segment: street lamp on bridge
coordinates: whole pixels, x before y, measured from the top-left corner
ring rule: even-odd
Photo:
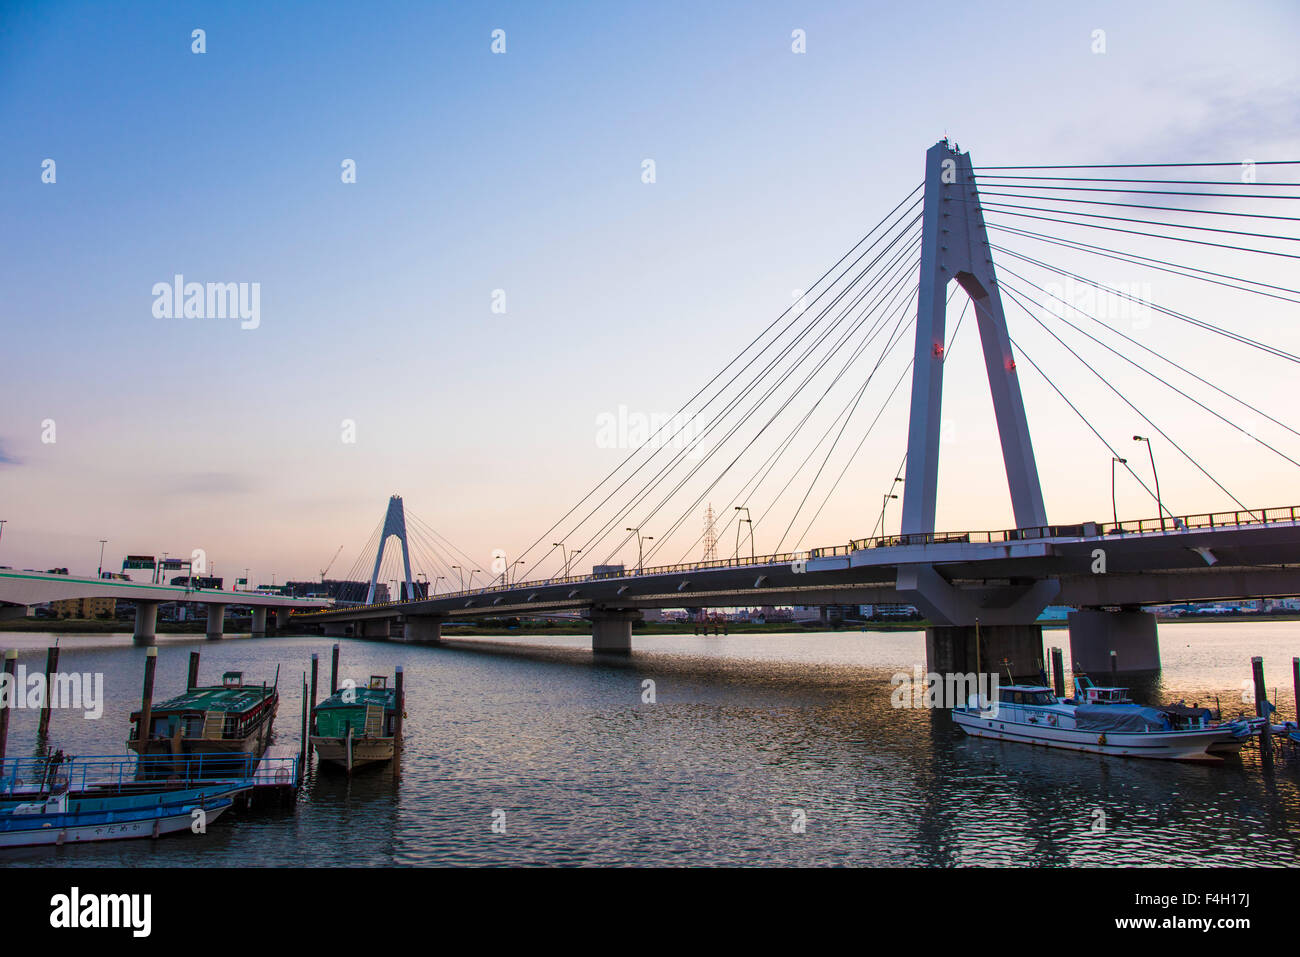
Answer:
[[[510,583],[509,579],[510,571],[514,566],[524,564],[525,560],[521,559],[517,559],[508,565],[507,566],[504,575],[506,585],[508,588]]]
[[[1113,524],[1118,528],[1117,510],[1116,503],[1116,477],[1115,464],[1127,464],[1127,460],[1116,456],[1112,456],[1112,497],[1113,519]]]
[[[562,556],[564,564],[563,567],[562,577],[567,577],[568,573],[568,568],[569,562],[564,542],[554,542],[552,547],[560,547],[562,552]]]
[[[892,493],[885,493],[882,498],[882,510],[880,518],[880,533],[883,540],[886,533],[885,522],[885,513],[888,501],[892,499],[897,499],[899,495]]]
[[[98,540],[101,547],[99,558],[99,564],[97,577],[102,579],[104,546],[106,545],[107,540]]]
[[[450,565],[451,569],[457,570],[459,574],[461,586],[461,592],[465,591],[464,571],[462,567],[458,565]]]
[[[1153,452],[1149,438],[1136,435],[1134,435],[1132,440],[1146,443],[1153,471],[1153,476],[1155,487],[1158,513],[1160,518],[1161,530],[1165,531],[1165,524],[1164,511],[1161,498],[1157,472],[1154,460]]]
[[[641,575],[643,564],[642,538],[640,528],[629,527],[625,530],[631,531],[636,533],[638,541],[638,557],[637,574]],[[653,537],[648,536],[643,540],[648,541],[653,541]]]
[[[754,541],[752,525],[752,519],[748,507],[742,506],[734,507],[737,512],[744,511],[746,516],[744,519],[739,519],[737,523],[737,534],[736,557],[739,561],[740,526],[743,524],[749,524],[749,535],[751,542],[751,562],[754,562]]]

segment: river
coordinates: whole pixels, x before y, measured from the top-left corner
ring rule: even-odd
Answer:
[[[295,809],[232,811],[204,835],[0,852],[0,865],[118,866],[601,865],[1295,865],[1300,847],[1300,768],[1287,764],[1266,775],[1255,752],[1212,766],[1103,757],[966,738],[943,711],[893,708],[891,676],[924,664],[924,634],[846,632],[717,636],[636,636],[629,659],[592,661],[588,638],[574,636],[467,639],[435,647],[341,639],[341,676],[363,680],[404,666],[407,685],[406,745],[401,770],[370,770],[353,777],[312,769]],[[1134,688],[1140,698],[1194,701],[1238,713],[1253,654],[1264,656],[1267,683],[1283,717],[1295,717],[1290,661],[1300,650],[1300,622],[1161,624],[1162,674]],[[300,683],[312,652],[320,652],[322,685],[328,682],[330,639],[316,637],[224,638],[161,635],[158,640],[157,701],[183,690],[189,651],[202,652],[201,683],[217,683],[225,670],[243,671],[247,682],[270,681],[280,667],[278,745],[296,744],[301,713]],[[56,710],[48,743],[71,754],[123,754],[128,712],[139,707],[145,651],[126,636],[59,636],[62,670],[104,674],[104,709],[99,719]],[[10,758],[37,753],[37,713],[15,709],[7,748]],[[0,634],[30,672],[41,671],[52,634]],[[1067,645],[1066,632],[1048,630],[1044,645]],[[653,681],[654,701],[645,701],[645,679]]]

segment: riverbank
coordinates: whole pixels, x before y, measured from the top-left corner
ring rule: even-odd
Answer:
[[[881,632],[906,632],[923,630],[931,626],[926,619],[915,620],[855,622],[834,624],[777,622],[767,623],[729,623],[719,626],[718,634],[817,633],[856,631]],[[135,624],[129,620],[20,618],[0,621],[0,631],[95,635],[133,633]],[[474,624],[444,624],[442,631],[445,636],[485,637],[519,634],[589,635],[590,627],[586,622],[562,623],[528,622],[526,626],[490,626]],[[1285,612],[1273,614],[1194,616],[1156,616],[1160,624],[1199,622],[1242,623],[1272,621],[1300,621],[1300,613]],[[632,626],[635,634],[694,635],[706,627],[688,623],[666,622],[637,622]],[[158,622],[156,630],[158,634],[206,634],[206,623],[203,619],[185,622]],[[1044,630],[1064,629],[1069,625],[1065,619],[1040,622]],[[231,619],[226,622],[228,633],[240,633]],[[714,626],[710,623],[706,633],[713,634]],[[285,632],[296,633],[291,624]]]

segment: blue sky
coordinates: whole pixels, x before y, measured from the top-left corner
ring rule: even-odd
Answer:
[[[204,550],[263,579],[310,576],[341,543],[346,564],[378,521],[389,493],[475,555],[527,545],[619,460],[593,441],[596,417],[620,408],[670,413],[921,179],[924,150],[947,133],[983,163],[1195,161],[1298,157],[1295,49],[1300,17],[1294,4],[892,4],[721,4],[8,4],[0,14],[0,192],[5,374],[0,387],[0,564],[88,566],[105,536],[111,553]],[[940,495],[943,527],[1002,528],[1010,520],[981,369],[974,363],[948,373],[957,437]],[[1064,522],[1109,512],[1108,455],[1086,475],[1068,466],[1087,436],[1062,425],[1049,391],[1025,381],[1050,514]],[[867,534],[901,448],[905,414],[897,408],[804,545]],[[150,289],[178,273],[197,281],[261,283],[261,326],[153,317]],[[1177,340],[1187,357],[1215,363],[1273,413],[1286,408],[1288,368],[1262,378],[1249,355],[1221,359],[1211,341]],[[1293,477],[1238,456],[1225,465],[1253,503],[1289,504]],[[1188,511],[1225,505],[1194,471],[1170,463],[1161,480]],[[1286,314],[1267,308],[1243,317],[1262,336],[1296,336]],[[1170,301],[1231,310],[1232,302],[1170,287]],[[1155,512],[1136,487],[1123,490],[1122,512],[1141,517]],[[1196,435],[1196,418],[1172,406],[1168,415]],[[507,54],[491,54],[492,30],[506,30]],[[43,159],[57,161],[57,184],[40,182]],[[807,32],[807,54],[790,52],[793,29]],[[357,183],[340,182],[342,160],[356,160]],[[192,29],[206,30],[206,54],[191,53]],[[1091,32],[1106,30],[1107,53],[1091,53]],[[356,422],[357,443],[339,441],[343,419]],[[494,289],[506,290],[506,314],[490,311]],[[656,183],[641,182],[643,159],[656,161]],[[55,421],[57,442],[41,442],[44,421]],[[1063,379],[1085,390],[1086,372]],[[1133,429],[1115,412],[1116,434]]]

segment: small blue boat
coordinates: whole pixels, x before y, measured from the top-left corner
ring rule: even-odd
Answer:
[[[233,796],[247,788],[241,784],[235,784],[197,795],[190,793],[142,795],[99,799],[97,808],[91,809],[84,800],[74,808],[67,792],[53,795],[42,801],[24,803],[0,810],[0,848],[63,844],[153,837],[189,830],[203,830],[234,804]],[[202,823],[201,829],[195,827],[197,821]]]

